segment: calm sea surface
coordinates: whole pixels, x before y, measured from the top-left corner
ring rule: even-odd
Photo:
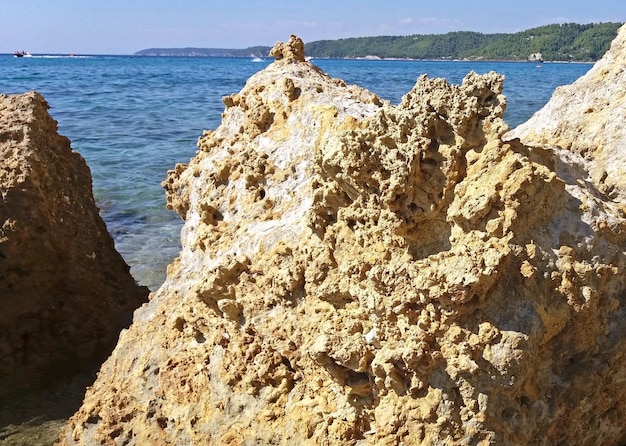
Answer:
[[[59,122],[59,132],[71,139],[73,149],[82,154],[92,170],[95,198],[119,250],[131,267],[131,272],[139,282],[155,291],[165,278],[165,268],[179,252],[179,233],[183,223],[176,214],[165,209],[165,195],[160,183],[175,164],[188,161],[195,153],[197,140],[203,130],[217,128],[224,107],[220,97],[239,91],[250,76],[271,63],[242,59],[131,57],[120,56],[15,58],[10,55],[0,55],[0,93],[12,94],[35,90],[43,94],[51,106],[50,113]],[[530,63],[321,60],[313,60],[315,64],[332,76],[366,88],[395,103],[411,89],[419,75],[426,73],[431,77],[443,77],[454,83],[459,83],[471,69],[481,74],[493,70],[506,75],[504,92],[508,98],[507,121],[512,128],[525,121],[546,103],[557,86],[571,83],[589,70],[592,65],[546,63],[539,66]]]

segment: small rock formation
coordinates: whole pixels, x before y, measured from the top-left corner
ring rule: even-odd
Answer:
[[[71,149],[69,139],[57,134],[57,123],[48,114],[48,105],[39,94],[33,92],[21,95],[0,95],[0,397],[51,381],[58,375],[69,373],[94,360],[102,361],[110,352],[115,344],[120,329],[130,323],[132,311],[147,299],[148,290],[135,284],[128,267],[114,248],[113,241],[98,213],[92,194],[91,174],[83,158]]]
[[[283,60],[287,62],[305,62],[304,48],[304,44],[302,40],[295,35],[291,35],[290,40],[286,43],[278,42],[270,51],[269,55],[277,60]]]
[[[626,411],[626,221],[623,208],[597,191],[578,166],[550,151],[501,140],[506,130],[502,75],[470,73],[459,87],[423,75],[396,107],[362,89],[328,77],[303,59],[301,40],[295,38],[274,48],[275,63],[251,77],[241,92],[224,98],[223,124],[202,136],[196,158],[172,171],[165,183],[169,205],[185,219],[180,257],[168,268],[168,280],[137,313],[61,438],[64,445],[118,444],[346,444],[351,445],[442,444],[618,444],[626,441],[622,416]]]

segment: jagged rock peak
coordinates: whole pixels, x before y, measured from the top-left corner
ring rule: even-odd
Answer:
[[[298,62],[305,62],[304,43],[301,38],[291,34],[289,41],[285,43],[281,42],[277,42],[271,50],[269,54],[277,60],[284,60],[289,63]]]

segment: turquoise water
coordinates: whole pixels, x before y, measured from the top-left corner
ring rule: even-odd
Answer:
[[[131,266],[131,272],[139,282],[155,290],[165,278],[165,267],[178,255],[181,220],[176,214],[165,209],[165,196],[160,184],[175,163],[186,162],[195,154],[197,140],[203,130],[217,128],[224,107],[221,98],[241,89],[249,76],[267,66],[271,61],[257,62],[245,59],[181,58],[146,58],[118,56],[17,58],[0,55],[0,93],[20,93],[37,89],[50,103],[50,113],[59,122],[59,132],[71,139],[73,148],[84,156],[92,171],[95,197],[119,251]],[[592,66],[587,64],[544,64],[492,62],[361,61],[348,60],[313,60],[315,64],[331,75],[364,87],[395,103],[413,86],[417,77],[424,73],[458,83],[471,70],[483,73],[493,70],[506,74],[505,90],[508,100],[507,121],[512,128],[523,122],[548,101],[555,87],[573,82]]]

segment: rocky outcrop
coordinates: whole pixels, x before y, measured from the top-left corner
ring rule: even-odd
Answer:
[[[505,139],[519,138],[524,144],[545,147],[558,152],[564,149],[559,155],[584,166],[589,173],[590,179],[602,194],[608,195],[612,199],[622,202],[626,202],[626,129],[623,124],[626,120],[626,27],[622,27],[606,55],[592,67],[589,72],[572,84],[557,88],[549,102],[528,121],[509,133]]]
[[[301,40],[294,38],[274,48],[275,63],[250,78],[242,92],[226,97],[222,125],[200,138],[198,154],[186,165],[178,165],[165,182],[169,205],[185,219],[180,257],[168,268],[168,279],[138,312],[62,437],[63,444],[358,444],[363,445],[428,444],[617,444],[626,440],[621,414],[626,410],[625,254],[626,222],[622,208],[597,192],[580,167],[550,151],[501,140],[506,130],[502,75],[470,73],[459,87],[423,75],[396,107],[364,90],[330,78],[303,58]]]
[[[22,95],[0,96],[0,397],[51,381],[58,375],[67,373],[95,360],[101,361],[111,352],[121,328],[130,323],[132,311],[147,299],[148,290],[135,284],[128,267],[117,252],[97,209],[92,195],[91,174],[83,158],[71,149],[69,140],[57,134],[57,124],[48,114],[48,105],[38,93],[29,93]]]

